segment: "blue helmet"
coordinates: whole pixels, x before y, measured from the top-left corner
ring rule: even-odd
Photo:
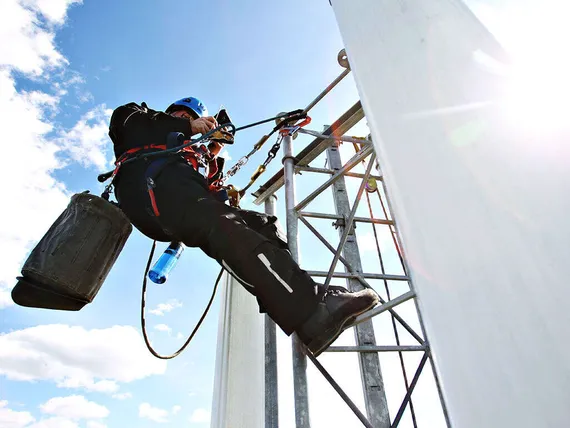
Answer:
[[[206,107],[199,99],[192,97],[188,97],[178,100],[173,103],[166,109],[165,113],[170,113],[181,109],[190,110],[195,113],[199,117],[203,117],[208,116],[208,111]]]

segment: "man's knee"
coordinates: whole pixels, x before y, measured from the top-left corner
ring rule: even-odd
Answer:
[[[240,214],[248,226],[268,239],[276,245],[283,249],[289,249],[286,235],[281,226],[277,217],[275,216],[253,211],[245,210],[240,210]]]

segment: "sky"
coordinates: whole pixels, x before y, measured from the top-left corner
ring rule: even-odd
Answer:
[[[213,114],[223,104],[237,126],[305,106],[342,71],[335,58],[343,45],[329,1],[304,2],[296,0],[286,3],[250,1],[169,2],[124,0],[2,0],[0,8],[0,132],[5,162],[0,174],[3,183],[4,208],[0,228],[0,426],[10,428],[84,428],[209,426],[220,299],[215,303],[200,332],[183,355],[166,363],[151,356],[141,339],[139,320],[141,278],[152,242],[135,229],[94,302],[78,312],[60,312],[15,307],[9,293],[28,254],[69,201],[72,194],[86,190],[101,193],[97,175],[113,166],[112,145],[107,135],[109,118],[114,108],[131,101],[147,103],[151,109],[163,110],[174,100],[187,96],[200,97]],[[168,282],[160,287],[149,283],[147,324],[152,342],[161,354],[176,350],[203,312],[219,269],[217,264],[194,249],[187,248]],[[315,109],[310,129],[321,130],[359,100],[352,76],[348,77]],[[330,257],[307,232],[301,236],[301,263],[305,269],[326,270]],[[223,154],[232,166],[272,125],[240,132],[236,143]],[[363,225],[358,236],[365,271],[379,271],[371,229]],[[509,14],[494,2],[476,2],[476,12],[501,33],[500,18]],[[274,141],[270,141],[236,178],[234,184],[243,187]],[[386,230],[381,231],[381,245],[386,248],[389,273],[401,273]],[[334,243],[338,233],[324,220],[322,232]],[[241,204],[245,208],[261,210],[249,194]],[[278,158],[258,184],[271,176],[281,165]],[[350,134],[364,136],[369,132],[362,122]],[[297,186],[300,199],[316,182]],[[441,416],[427,411],[425,417],[441,425]],[[359,384],[347,379],[349,390],[358,391]],[[386,329],[388,318],[376,321],[379,329]],[[343,146],[342,157],[350,156],[351,146]],[[301,137],[294,143],[299,147],[311,140]],[[517,22],[524,24],[532,14],[527,12]],[[390,402],[392,415],[399,402],[396,398]],[[352,197],[359,183],[348,184]],[[282,426],[292,426],[290,417],[284,417]],[[322,207],[331,202],[325,198],[315,204]],[[282,196],[277,214],[283,218]],[[358,215],[367,215],[364,203]],[[502,40],[514,41],[510,32]],[[401,310],[413,312],[412,306]]]

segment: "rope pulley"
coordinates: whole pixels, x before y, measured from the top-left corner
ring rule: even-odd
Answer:
[[[375,178],[372,177],[368,179],[365,185],[365,190],[369,193],[373,193],[377,191],[378,190],[378,186],[377,181]]]
[[[343,50],[340,50],[337,56],[337,60],[340,66],[346,69],[350,70],[350,65],[348,61],[348,57],[345,49],[341,49]]]

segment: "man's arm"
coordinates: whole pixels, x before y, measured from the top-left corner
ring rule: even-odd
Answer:
[[[131,136],[140,140],[141,133],[146,133],[147,137],[156,137],[160,135],[166,136],[171,132],[180,132],[184,134],[188,137],[192,135],[192,126],[188,119],[178,117],[174,117],[168,114],[150,109],[143,102],[141,107],[135,103],[129,103],[115,109],[112,115],[110,122],[109,135],[115,145],[129,145],[136,144],[136,141],[132,141]]]

